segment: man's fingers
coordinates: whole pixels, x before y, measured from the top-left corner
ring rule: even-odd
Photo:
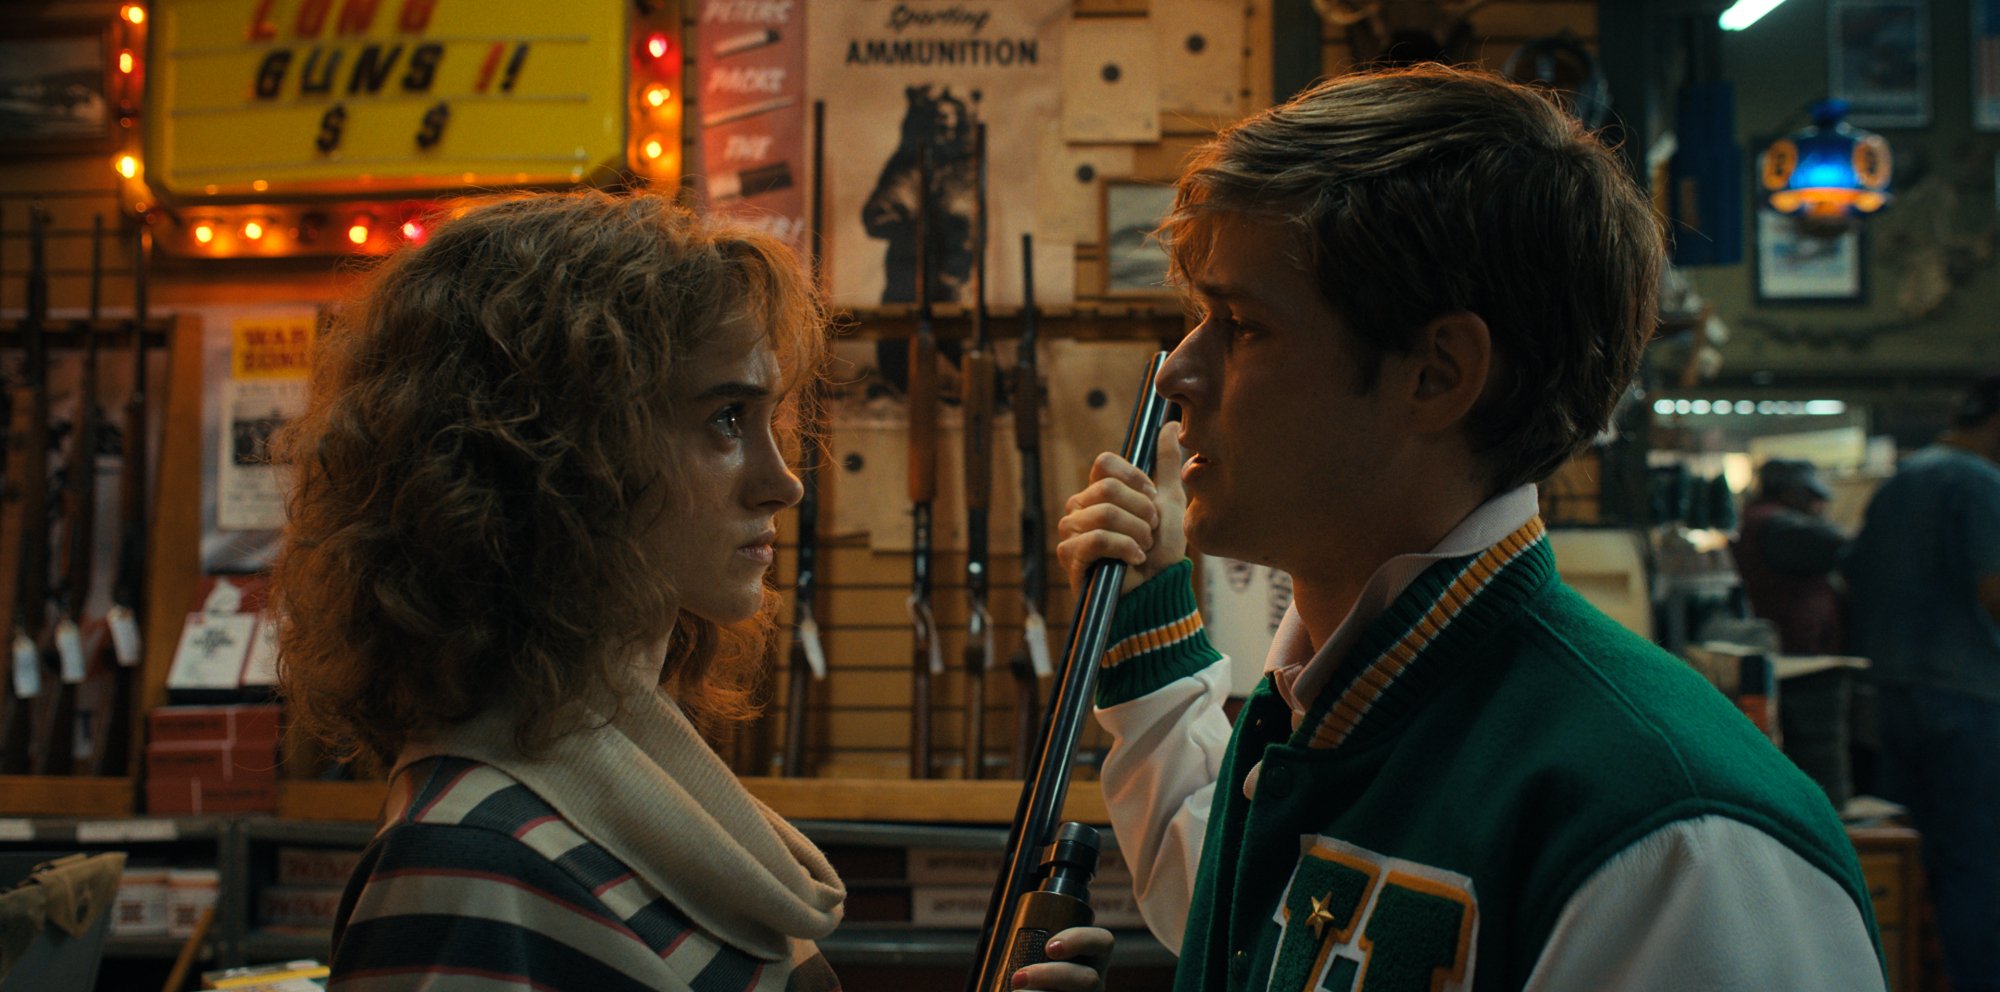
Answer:
[[[1081,591],[1087,569],[1101,558],[1113,558],[1135,567],[1143,565],[1147,550],[1129,536],[1101,530],[1093,530],[1062,540],[1057,545],[1058,559],[1070,580],[1072,589]]]
[[[1132,506],[1115,503],[1095,503],[1067,512],[1058,522],[1058,540],[1082,535],[1098,529],[1131,537],[1145,547],[1151,547],[1157,512],[1150,504]]]
[[[1123,478],[1105,478],[1092,483],[1065,501],[1065,514],[1073,514],[1095,505],[1108,504],[1122,508],[1136,518],[1146,522],[1147,527],[1157,526],[1158,510],[1149,492],[1135,489]]]
[[[1156,458],[1153,478],[1159,489],[1177,492],[1181,490],[1180,472],[1187,457],[1179,442],[1182,424],[1177,421],[1170,421],[1162,425],[1156,444]]]
[[[1100,453],[1093,462],[1090,473],[1091,482],[1107,479],[1115,479],[1151,497],[1157,489],[1154,481],[1136,467],[1116,453],[1106,451]]]

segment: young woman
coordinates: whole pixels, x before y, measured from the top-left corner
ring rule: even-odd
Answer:
[[[275,583],[284,615],[282,679],[294,721],[349,754],[369,756],[393,769],[385,822],[350,883],[335,923],[334,989],[836,989],[839,983],[813,943],[840,923],[844,888],[815,846],[741,787],[701,734],[746,716],[774,604],[763,580],[774,559],[775,519],[802,495],[785,458],[798,384],[816,374],[824,354],[825,315],[795,256],[770,237],[699,217],[660,198],[587,192],[491,202],[440,225],[427,242],[386,261],[319,347],[308,410],[285,431],[278,450],[298,473]],[[1094,968],[1065,959],[1023,971],[1016,986],[1083,990],[1098,983]],[[1065,932],[1052,955],[1082,959],[1108,953],[1110,934],[1093,929]]]

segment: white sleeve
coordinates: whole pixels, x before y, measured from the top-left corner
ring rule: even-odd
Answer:
[[[1640,839],[1608,861],[1577,890],[1562,911],[1523,992],[1844,992],[1883,992],[1884,979],[1875,944],[1855,902],[1843,886],[1765,832],[1735,819],[1713,815],[1671,824]]]
[[[1130,869],[1141,914],[1156,937],[1176,954],[1181,946],[1214,789],[1232,731],[1222,706],[1230,684],[1229,661],[1226,657],[1188,677],[1177,679],[1146,695],[1095,712],[1114,740],[1102,768],[1102,787],[1120,849]]]

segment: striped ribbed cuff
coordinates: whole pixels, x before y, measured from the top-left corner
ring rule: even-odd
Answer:
[[[1192,564],[1184,559],[1120,598],[1112,626],[1111,645],[1104,656],[1097,689],[1097,704],[1103,708],[1139,698],[1177,679],[1193,675],[1222,657],[1206,636],[1192,586]]]

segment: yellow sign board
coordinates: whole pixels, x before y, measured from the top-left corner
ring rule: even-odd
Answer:
[[[573,0],[556,6],[541,0],[161,0],[155,6],[148,77],[147,174],[167,195],[182,199],[382,194],[475,187],[561,184],[581,181],[625,162],[628,105],[628,4],[619,0]]]

